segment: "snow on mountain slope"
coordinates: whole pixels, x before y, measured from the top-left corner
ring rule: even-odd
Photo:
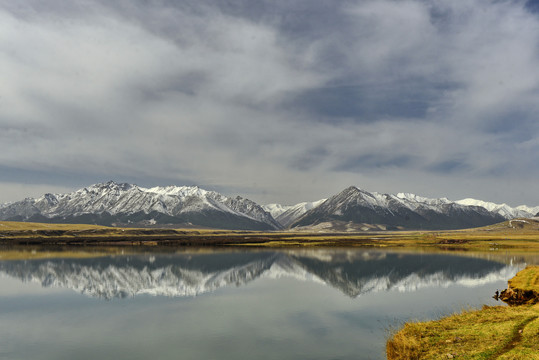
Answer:
[[[496,213],[502,216],[506,219],[511,219],[521,217],[531,218],[539,211],[539,206],[533,207],[522,205],[513,208],[506,204],[498,204],[470,198],[454,201],[448,200],[447,198],[431,199],[418,196],[413,194],[405,193],[398,193],[396,196],[404,201],[406,201],[409,208],[413,209],[418,204],[427,204],[435,208],[446,203],[448,205],[455,204],[473,207],[481,207],[491,212]]]
[[[265,211],[270,213],[274,219],[277,219],[277,217],[289,209],[293,207],[293,205],[284,205],[274,203],[270,204],[262,205],[262,207]]]
[[[419,196],[414,194],[408,193],[399,193],[396,195],[383,195],[388,196],[400,202],[411,210],[415,210],[419,207],[426,206],[433,210],[437,210],[442,206],[451,204],[452,202],[446,198],[441,198],[433,199]]]
[[[533,214],[532,217],[537,216],[537,215],[539,212],[539,206],[532,207],[525,205],[520,205],[515,208],[516,209],[519,211],[523,211],[530,214]]]
[[[10,219],[27,220],[33,217],[39,219],[47,219],[80,218],[86,215],[98,215],[102,217],[120,217],[129,221],[136,221],[130,219],[146,219],[138,214],[160,214],[169,217],[165,221],[170,221],[174,218],[193,223],[203,221],[202,225],[212,226],[212,220],[217,227],[227,226],[229,221],[231,227],[244,228],[264,228],[263,223],[266,229],[277,229],[281,226],[256,203],[240,197],[230,198],[213,191],[207,191],[195,186],[174,186],[146,188],[124,183],[111,182],[97,184],[66,194],[46,194],[36,199],[29,198],[9,205],[0,209],[0,219],[6,220]],[[234,226],[235,221],[239,222]]]
[[[311,202],[303,202],[289,207],[283,212],[276,217],[274,217],[278,223],[282,225],[283,227],[287,227],[304,214],[308,211],[314,208],[323,203],[327,199],[322,199],[317,201]]]
[[[321,223],[334,221],[373,224],[384,224],[385,228],[431,229],[452,229],[483,226],[506,220],[503,216],[497,213],[490,212],[483,207],[462,205],[444,198],[436,199],[429,199],[412,194],[402,193],[395,195],[370,192],[351,186],[340,193],[330,198],[318,206],[308,211],[289,226],[296,227],[314,226]]]
[[[383,229],[451,229],[482,226],[518,217],[534,217],[539,211],[539,207],[530,207],[523,205],[513,208],[505,204],[498,204],[472,199],[453,201],[446,198],[431,199],[408,193],[386,194],[366,191],[352,186],[327,200],[305,202],[290,206],[271,204],[262,207],[252,201],[239,197],[228,197],[213,191],[208,191],[195,186],[172,186],[145,188],[130,184],[110,182],[97,184],[66,194],[46,194],[36,199],[28,198],[18,202],[0,205],[0,220],[95,223],[104,225],[121,224],[135,224],[142,226],[157,224],[184,224],[192,226],[233,229],[271,230],[289,226],[306,228],[324,223],[383,225]]]
[[[521,217],[529,218],[534,216],[539,210],[539,206],[534,207],[530,207],[525,205],[521,205],[513,208],[506,204],[498,204],[470,198],[459,200],[455,202],[462,205],[471,206],[481,206],[489,211],[497,213],[507,219],[511,219]]]

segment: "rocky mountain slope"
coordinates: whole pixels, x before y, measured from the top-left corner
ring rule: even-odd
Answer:
[[[187,225],[217,228],[234,229],[271,230],[281,228],[274,218],[253,201],[239,197],[226,197],[216,192],[203,190],[195,186],[174,186],[146,188],[124,183],[111,182],[97,184],[66,194],[46,194],[39,198],[28,198],[22,201],[8,204],[0,209],[0,220],[78,223],[93,223],[101,225],[123,224],[142,225],[159,225],[166,224]]]
[[[315,226],[325,222],[349,223],[382,224],[388,229],[449,229],[468,228],[493,224],[507,219],[496,212],[492,212],[480,206],[471,206],[458,204],[445,198],[431,199],[420,197],[412,194],[400,193],[396,195],[388,194],[371,193],[354,187],[349,187],[306,213],[291,224],[291,227]]]
[[[534,207],[530,207],[525,205],[521,205],[513,208],[506,204],[498,204],[490,202],[468,198],[456,201],[457,204],[469,206],[479,206],[484,208],[491,212],[497,213],[507,219],[520,218],[529,218],[535,216],[539,211],[539,206]]]
[[[323,199],[313,202],[305,202],[299,203],[295,205],[289,206],[284,206],[279,204],[275,204],[263,205],[263,208],[271,214],[279,224],[286,228],[296,220],[308,211],[316,207],[325,201],[327,199]]]
[[[366,191],[353,186],[330,198],[312,202],[304,202],[290,206],[275,204],[261,206],[250,200],[240,197],[228,197],[213,191],[207,191],[195,186],[174,186],[145,188],[125,183],[111,182],[97,184],[66,194],[46,194],[37,199],[29,198],[17,202],[0,205],[0,220],[69,223],[85,223],[105,225],[156,227],[199,227],[254,230],[276,230],[284,228],[304,229],[312,231],[353,231],[407,229],[454,229],[484,226],[516,218],[531,218],[539,211],[539,207],[520,206],[513,208],[505,204],[496,204],[473,199],[451,201],[445,198],[431,199],[407,193],[387,194]]]

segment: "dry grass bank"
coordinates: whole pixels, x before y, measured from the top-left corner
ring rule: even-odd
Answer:
[[[515,359],[529,360],[539,359],[539,304],[532,305],[483,307],[481,310],[467,311],[434,321],[426,322],[413,322],[405,324],[403,328],[394,334],[387,342],[386,351],[389,360],[434,359]],[[510,282],[511,289],[518,291],[537,290],[539,286],[539,266],[533,266],[521,271]]]
[[[539,298],[539,266],[535,265],[536,266],[529,266],[524,270],[517,273],[515,277],[509,280],[508,284],[510,288],[515,289],[519,289],[525,291],[532,291],[536,293]]]

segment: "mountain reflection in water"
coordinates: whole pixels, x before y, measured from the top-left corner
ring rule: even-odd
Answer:
[[[455,284],[474,286],[510,278],[525,265],[509,265],[487,259],[440,254],[423,254],[354,250],[315,250],[311,251],[261,251],[126,255],[79,259],[56,259],[4,261],[0,262],[0,273],[25,282],[39,282],[45,287],[59,287],[72,289],[83,294],[106,299],[131,297],[142,294],[176,297],[193,296],[213,291],[231,285],[240,286],[259,278],[292,277],[301,280],[320,282],[336,289],[353,298],[366,293],[394,289],[400,291],[411,291],[431,286],[441,287]]]

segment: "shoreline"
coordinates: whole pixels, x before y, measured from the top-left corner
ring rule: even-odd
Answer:
[[[508,281],[508,289],[503,291],[500,299],[507,302],[509,306],[485,306],[480,310],[465,311],[436,320],[424,322],[408,322],[388,339],[386,346],[386,353],[388,360],[417,359],[539,359],[539,266],[531,265],[517,273],[517,275]]]

